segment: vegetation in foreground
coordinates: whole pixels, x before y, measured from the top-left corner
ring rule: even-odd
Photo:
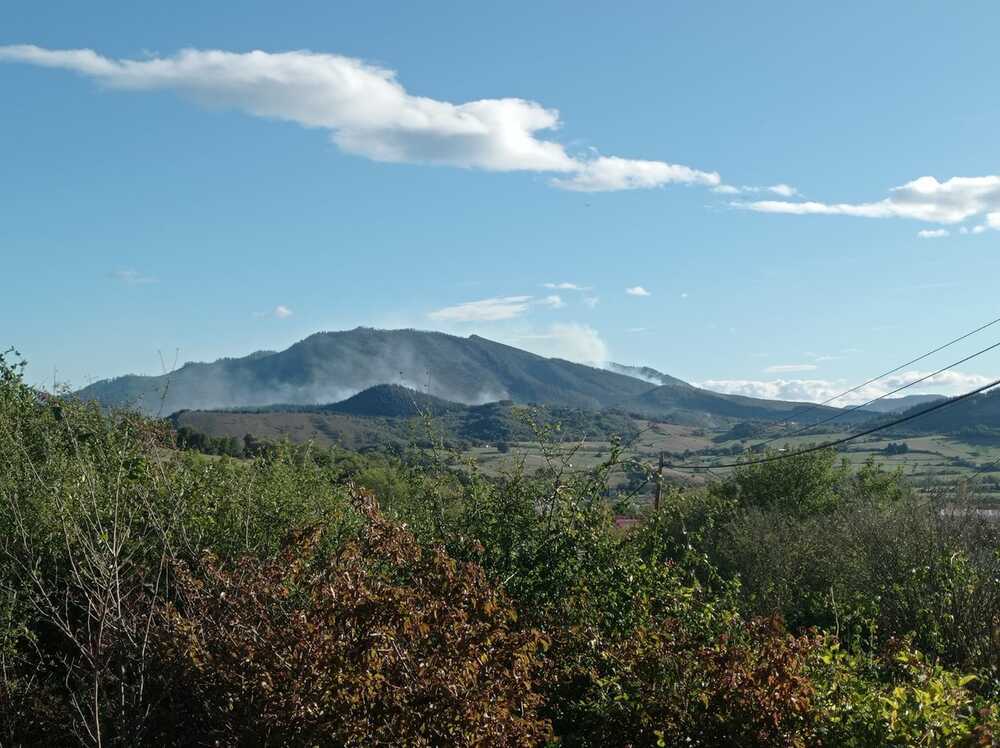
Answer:
[[[454,466],[432,450],[400,458],[338,454],[285,445],[260,447],[247,462],[178,450],[169,426],[126,411],[108,415],[76,401],[42,397],[24,385],[15,366],[0,365],[0,745],[567,745],[910,746],[991,745],[1000,726],[1000,566],[996,528],[971,513],[947,513],[874,464],[852,472],[824,453],[747,468],[701,492],[668,492],[659,510],[629,532],[616,530],[604,490],[617,453],[592,472],[576,473],[559,465],[531,477],[514,470],[494,478]]]

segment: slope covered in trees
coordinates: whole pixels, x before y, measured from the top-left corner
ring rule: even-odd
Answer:
[[[381,448],[401,449],[411,442],[441,438],[451,447],[535,440],[535,423],[559,424],[562,439],[607,441],[616,438],[630,440],[640,430],[634,419],[620,412],[549,406],[521,406],[509,401],[470,406],[451,403],[397,386],[377,386],[343,402],[325,406],[279,406],[256,409],[212,411],[182,411],[172,415],[170,421],[190,439],[194,433],[209,438],[222,453],[233,454],[229,449],[233,441],[243,440],[248,433],[258,439],[277,441],[286,439],[299,443],[310,441],[327,446],[335,444],[352,449]]]
[[[987,435],[1000,439],[1000,388],[996,388],[955,403],[913,420],[900,427],[907,432],[924,433],[939,433],[968,436]],[[915,406],[903,412],[902,416],[917,414],[934,404],[923,403]]]

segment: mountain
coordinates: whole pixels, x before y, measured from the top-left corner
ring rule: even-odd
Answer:
[[[242,358],[226,358],[210,363],[188,363],[170,374],[159,376],[127,376],[97,382],[77,392],[78,396],[111,407],[134,407],[154,415],[186,410],[267,409],[274,411],[312,410],[326,402],[328,413],[398,417],[418,411],[446,412],[446,402],[473,405],[502,401],[595,411],[612,408],[648,417],[701,426],[730,426],[739,421],[814,420],[837,409],[812,407],[800,418],[802,404],[726,395],[698,388],[651,368],[616,365],[616,371],[540,356],[474,335],[466,337],[414,330],[380,330],[360,327],[349,331],[316,333],[280,352],[260,351]],[[873,415],[859,412],[852,419]]]
[[[675,377],[663,373],[657,370],[647,366],[634,366],[611,362],[605,362],[604,367],[611,371],[638,379],[657,385],[676,385],[680,386],[691,387],[688,383]]]
[[[987,437],[994,440],[1000,439],[1000,387],[953,403],[907,422],[894,429],[897,433],[939,433],[960,436],[964,438]],[[926,403],[911,408],[900,415],[904,416],[917,415],[934,404]]]
[[[359,416],[403,418],[425,415],[438,416],[464,408],[461,404],[451,402],[398,385],[387,385],[383,384],[371,387],[341,402],[319,407],[320,411]]]
[[[704,426],[717,428],[729,425],[737,421],[762,421],[766,422],[785,421],[800,423],[814,422],[838,413],[840,409],[798,402],[759,399],[742,396],[722,394],[692,386],[682,382],[653,388],[639,395],[621,402],[618,407],[628,412],[679,424]],[[855,423],[870,419],[872,414],[859,411],[843,415],[842,423]]]
[[[920,405],[927,406],[946,398],[940,395],[925,394],[927,395],[910,395],[897,398],[887,398],[865,406],[863,410],[870,412],[886,414],[898,414]]]
[[[212,363],[190,363],[164,376],[127,376],[97,382],[79,391],[78,396],[109,406],[133,406],[153,415],[181,410],[263,406],[279,403],[310,404],[339,402],[377,384],[397,384],[442,399],[471,405],[503,400],[592,409],[605,408],[650,389],[649,383],[622,374],[558,359],[549,359],[477,336],[459,337],[435,332],[358,328],[349,331],[317,333],[280,352],[260,352],[244,358],[222,359]]]

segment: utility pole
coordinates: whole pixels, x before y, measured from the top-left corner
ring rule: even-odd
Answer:
[[[654,504],[654,509],[657,513],[660,508],[662,489],[662,478],[664,463],[664,456],[663,451],[659,451],[659,462],[656,483],[656,488]]]

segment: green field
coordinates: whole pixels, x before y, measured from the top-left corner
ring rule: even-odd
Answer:
[[[919,490],[930,492],[951,491],[975,475],[975,481],[967,487],[983,504],[1000,505],[1000,442],[991,444],[971,443],[943,435],[896,435],[890,438],[879,434],[853,441],[839,448],[838,452],[854,467],[872,460],[888,470],[900,469]],[[662,450],[667,465],[690,465],[694,469],[664,469],[664,481],[678,485],[701,485],[731,471],[727,465],[748,460],[744,448],[770,437],[714,442],[721,432],[643,420],[640,435],[624,450],[627,458],[655,467]],[[536,442],[515,442],[505,453],[493,445],[472,447],[464,455],[475,460],[484,472],[493,475],[521,463],[528,472],[554,466],[561,461],[576,471],[592,468],[608,458],[611,446],[609,442],[581,440],[550,444],[545,447]],[[851,436],[849,431],[829,431],[774,441],[769,447],[793,451]],[[891,443],[906,443],[909,450],[906,454],[887,454],[886,447]],[[651,483],[636,498],[649,500],[654,489]],[[623,473],[612,485],[624,486],[627,482]]]

